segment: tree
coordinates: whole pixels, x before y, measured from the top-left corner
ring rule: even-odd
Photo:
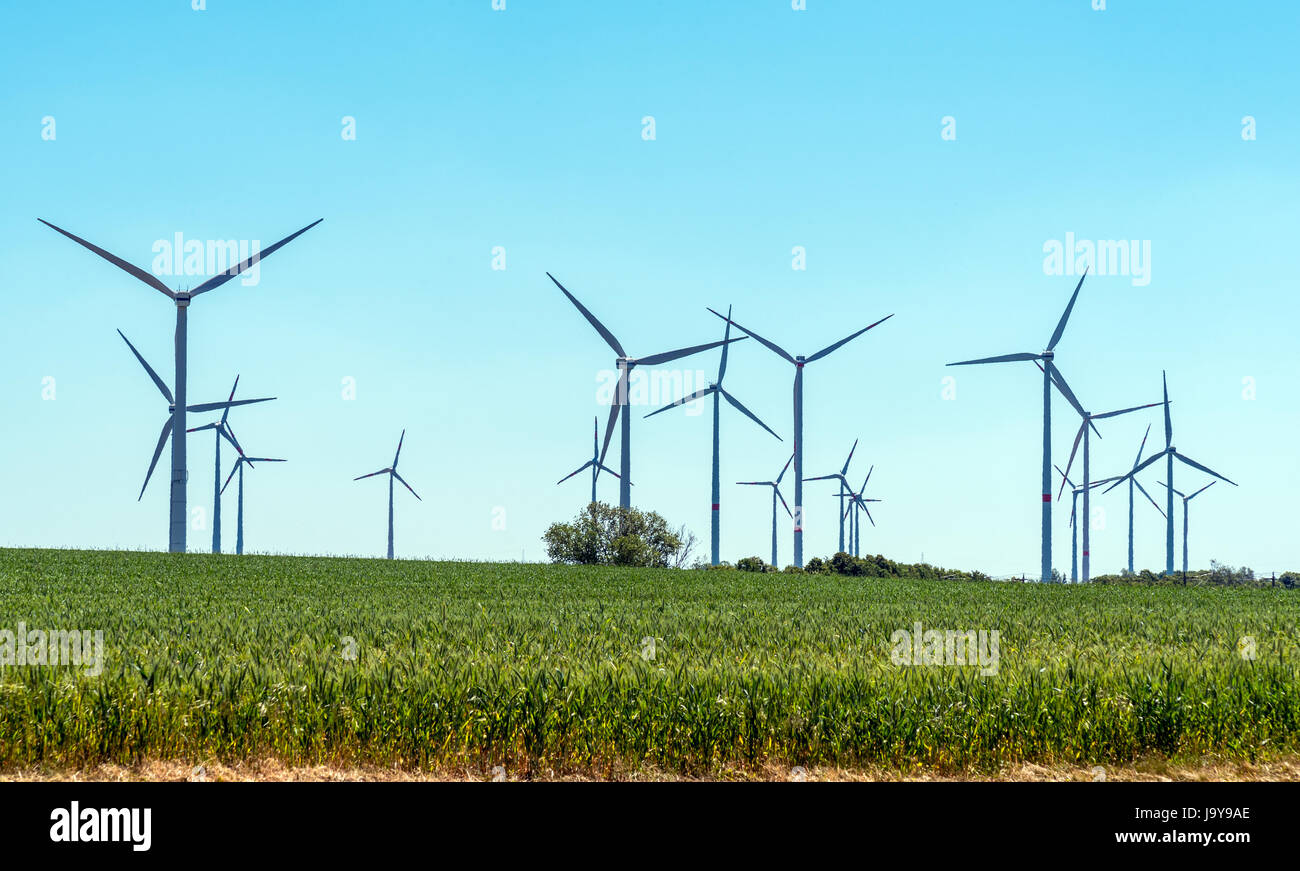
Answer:
[[[670,529],[666,520],[656,512],[644,512],[634,508],[624,509],[594,501],[581,510],[573,522],[552,524],[542,537],[547,547],[548,556],[553,562],[577,564],[664,567],[684,565],[695,540],[684,542],[681,536]]]

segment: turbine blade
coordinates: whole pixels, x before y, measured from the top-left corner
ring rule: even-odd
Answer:
[[[137,502],[141,499],[164,447],[165,443],[173,428],[173,418],[169,416],[164,424],[153,455],[143,484]]]
[[[233,386],[227,401],[233,401],[239,380],[239,376],[237,375]],[[223,412],[221,419],[221,423],[225,423],[228,417],[229,405]]]
[[[1165,390],[1165,448],[1173,447],[1174,443],[1174,422],[1169,419],[1169,378],[1166,377],[1165,370],[1161,368],[1160,377],[1160,381]]]
[[[1004,362],[1029,361],[1031,360],[1036,361],[1040,359],[1042,355],[1030,353],[1015,353],[1003,355],[968,360],[946,364],[948,366],[969,365]]]
[[[399,441],[395,455],[394,462],[391,467],[395,470],[397,467],[404,438],[405,431],[403,428]]]
[[[218,430],[232,445],[240,455],[243,455],[242,447],[239,443],[232,429],[227,423],[225,426],[219,426]]]
[[[386,468],[378,471],[357,477],[353,479],[354,481],[361,480],[365,478],[371,477],[391,472],[391,469]]]
[[[1142,493],[1161,515],[1162,517],[1166,516],[1164,511],[1135,478],[1133,482]]]
[[[616,390],[621,392],[616,394],[611,405],[611,409],[598,462],[603,465],[622,406],[618,401],[620,396],[628,398],[626,393],[628,376],[626,368],[620,377],[618,386]]]
[[[847,471],[852,458],[855,452],[859,440],[856,438],[844,465],[841,470],[841,475],[847,475]]]
[[[1162,486],[1164,486],[1168,489],[1172,490],[1172,492],[1181,498],[1186,498],[1185,494],[1175,488],[1172,487],[1168,484],[1162,481],[1158,481],[1157,483]]]
[[[634,360],[637,365],[653,366],[679,359],[733,342],[742,340],[738,338],[708,343],[656,354]]]
[[[175,300],[175,293],[171,290],[159,279],[150,273],[123,260],[101,248],[42,219],[37,219],[42,223],[74,241],[162,293]]]
[[[866,514],[873,527],[876,526],[868,508],[864,503],[862,507]]]
[[[1173,455],[1182,462],[1190,466],[1236,486],[1235,482],[1199,463],[1188,458],[1180,453],[1173,451]]]
[[[224,494],[225,489],[230,483],[243,460],[242,456],[237,458],[228,477],[221,488],[220,493]]]
[[[287,460],[282,458],[251,457],[250,457],[243,457],[244,461],[248,463],[250,466],[255,462],[287,462]]]
[[[188,428],[186,433],[192,433],[220,427],[220,423],[214,422],[197,427]]]
[[[1085,418],[1081,423],[1080,427],[1076,435],[1065,472],[1062,473],[1063,479],[1058,495],[1058,502],[1063,492],[1068,477],[1068,471],[1072,468],[1072,464],[1077,452],[1078,447],[1083,436],[1088,422]],[[1071,484],[1072,488],[1075,485]]]
[[[406,487],[412,494],[416,496],[417,500],[423,501],[422,500],[409,484],[394,470],[391,474]]]
[[[1088,415],[1079,402],[1061,374],[1055,365],[1049,364],[1048,368],[1049,370],[1051,379],[1058,390],[1067,400],[1082,418],[1087,419]]]
[[[1085,268],[1061,318],[1047,346],[1047,350],[1054,350],[1062,335],[1082,285],[1087,273],[1087,268]]]
[[[602,470],[611,475],[617,479],[621,479],[621,476],[616,472],[601,463],[597,463],[598,468]]]
[[[779,346],[737,323],[731,320],[729,316],[725,317],[711,308],[706,309],[730,324],[735,326],[748,336],[754,339],[780,356],[784,359],[791,363],[795,363],[794,358],[787,352]]]
[[[729,346],[725,343],[722,347],[722,351],[717,381],[717,385],[721,385],[726,370]],[[732,308],[729,304],[728,311],[727,322],[724,331],[724,341],[728,340],[731,326],[730,316]]]
[[[1149,435],[1151,424],[1149,424],[1145,433],[1138,452],[1134,462],[1135,467],[1141,460],[1142,454],[1144,450],[1145,444]]]
[[[548,271],[546,274],[595,329],[620,358],[628,356],[614,335],[559,282]]]
[[[265,249],[261,250],[240,263],[231,267],[224,272],[210,278],[199,285],[190,292],[191,298],[220,286],[262,260],[286,244],[320,223],[324,219],[319,219]]]
[[[780,491],[778,487],[774,486],[774,489],[779,500],[787,512],[791,519],[793,519],[793,514]]]
[[[1147,467],[1166,454],[1166,450],[1159,453],[1154,454],[1145,461],[1138,465],[1127,474],[1123,476],[1119,476],[1103,493],[1109,492],[1125,480],[1132,478],[1136,483],[1136,474]]]
[[[893,317],[892,313],[863,328],[841,340],[821,350],[807,358],[805,362],[812,362],[826,356],[852,340],[889,319]]]
[[[1157,406],[1164,403],[1156,402],[1104,413],[1091,415],[1091,419],[1103,419],[1121,415],[1135,411]]]
[[[153,369],[145,360],[135,347],[125,336],[119,329],[118,334],[121,336],[137,359],[139,361],[165,398],[169,404],[174,404],[174,399],[170,389],[163,381]]]
[[[782,479],[785,473],[791,464],[795,455],[792,453],[774,483],[778,485]]]
[[[593,465],[594,461],[589,460],[583,464],[572,472],[557,481],[557,485],[560,484],[569,479]]]
[[[864,484],[859,492],[859,495],[866,492],[865,491],[868,483],[872,473],[874,470],[874,464],[869,468],[869,472],[864,480]]]
[[[716,385],[712,385],[681,398],[645,415],[646,418],[699,399],[710,394],[718,389]]]
[[[728,392],[720,387],[718,389],[721,394],[729,403],[779,440],[783,440],[776,433]]]
[[[1060,465],[1053,464],[1053,466],[1060,475],[1062,476],[1064,483],[1068,483],[1073,489],[1076,486],[1068,477],[1064,471],[1058,466]],[[1060,497],[1058,493],[1058,501]]]
[[[275,396],[255,399],[239,400],[228,402],[223,402],[205,403],[187,406],[187,411],[194,412],[203,412],[212,411],[220,409],[258,403],[274,400]]]
[[[1197,495],[1214,485],[1218,481],[1212,481],[1205,485],[1185,498],[1189,501]]]

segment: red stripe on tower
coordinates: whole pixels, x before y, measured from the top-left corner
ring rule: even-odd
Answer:
[[[1050,502],[1051,498],[1050,494],[1042,494],[1042,501],[1045,502]]]
[[[718,511],[719,509],[719,503],[713,503],[712,506],[712,510],[714,511]]]

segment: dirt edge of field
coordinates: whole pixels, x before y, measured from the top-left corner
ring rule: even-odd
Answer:
[[[594,781],[790,781],[863,782],[918,781],[938,782],[969,781],[1040,782],[1133,781],[1162,782],[1187,781],[1300,781],[1300,756],[1253,762],[1212,758],[1178,762],[1155,757],[1124,765],[1087,766],[1018,764],[995,772],[960,772],[910,771],[882,768],[850,769],[769,765],[755,768],[720,768],[705,775],[685,775],[648,768],[592,771],[509,771],[499,767],[491,769],[451,768],[427,771],[371,766],[291,766],[272,760],[226,764],[209,762],[153,761],[130,766],[108,764],[79,769],[36,767],[0,771],[0,781],[122,782],[127,781],[166,782],[373,782]]]

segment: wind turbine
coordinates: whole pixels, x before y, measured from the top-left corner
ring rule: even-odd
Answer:
[[[1157,482],[1182,498],[1183,502],[1183,571],[1184,577],[1188,570],[1188,504],[1190,500],[1216,483],[1216,481],[1212,481],[1188,496],[1162,482]]]
[[[874,520],[870,515],[868,503],[879,502],[883,500],[872,498],[864,498],[866,487],[874,467],[872,465],[860,490],[855,492],[850,490],[848,494],[849,498],[849,503],[846,514],[851,512],[850,523],[850,536],[852,551],[852,555],[856,557],[860,555],[860,522],[859,511],[865,512],[871,525],[875,527]]]
[[[220,476],[220,449],[222,437],[226,439],[242,457],[242,449],[228,424],[229,407],[225,408],[219,421],[186,430],[191,433],[210,429],[214,430],[214,451],[215,455],[212,553],[221,553],[221,494],[224,489]],[[233,401],[239,380],[237,374],[229,399]],[[241,476],[241,516],[242,514],[242,474]],[[242,538],[242,531],[238,537]]]
[[[599,471],[603,470],[617,478],[621,477],[601,463],[599,454],[598,431],[598,419],[593,417],[593,453],[592,458],[557,482],[557,486],[586,469],[591,467],[591,503],[595,503],[597,499],[597,479]]]
[[[252,467],[255,462],[287,462],[283,459],[256,457],[247,457],[237,445],[238,456],[229,476],[221,489],[222,494],[238,470],[239,475],[238,488],[237,533],[236,554],[243,555],[243,470],[245,465]]]
[[[771,559],[771,566],[778,567],[777,514],[776,508],[778,499],[792,519],[794,515],[790,510],[779,490],[779,484],[794,458],[793,453],[778,476],[775,481],[748,481],[736,482],[740,485],[770,486],[773,492],[772,501]]]
[[[1131,477],[1127,480],[1129,484],[1128,527],[1128,570],[1131,575],[1134,571],[1134,488],[1140,491],[1163,517],[1165,513],[1135,477]],[[1149,424],[1132,467],[1136,469],[1141,460],[1147,438],[1151,427]]]
[[[647,418],[674,407],[680,406],[708,395],[713,394],[713,435],[711,484],[712,488],[711,515],[711,558],[713,566],[719,565],[720,537],[720,480],[719,397],[725,398],[729,403],[779,440],[779,436],[733,396],[722,387],[727,363],[729,335],[731,324],[729,319],[725,329],[717,380],[706,387],[646,415]],[[731,311],[729,306],[728,319]]]
[[[1071,566],[1070,583],[1078,583],[1078,527],[1076,520],[1078,496],[1086,491],[1116,479],[1112,477],[1089,483],[1086,487],[1075,485],[1074,483],[1059,466],[1055,466],[1057,472],[1061,474],[1063,485],[1068,483],[1072,489],[1072,502],[1069,523],[1071,530]]]
[[[261,260],[323,220],[319,219],[221,273],[206,280],[191,290],[172,291],[156,276],[42,219],[37,220],[84,247],[162,293],[174,302],[176,310],[175,345],[175,397],[171,427],[172,467],[169,524],[169,552],[186,552],[186,481],[187,477],[186,456],[187,366],[187,310],[193,298],[216,288],[255,265]]]
[[[163,426],[137,501],[141,499],[169,435],[176,441],[174,426],[177,405],[172,392],[129,340],[119,329],[119,334],[153,381],[169,404],[169,415]],[[187,410],[198,413],[212,411],[220,409],[227,410],[232,407],[268,401],[272,398],[264,398],[241,400],[233,400],[233,390],[232,398],[225,402],[204,403],[188,406]]]
[[[710,308],[710,312],[730,323],[771,350],[780,357],[795,366],[793,393],[793,424],[795,491],[794,526],[794,565],[803,568],[803,465],[803,371],[806,364],[819,360],[876,326],[892,317],[892,313],[871,324],[807,357],[803,355],[793,356],[781,347]]]
[[[1056,383],[1060,391],[1069,398],[1073,396],[1054,363],[1054,349],[1061,338],[1087,272],[1085,269],[1044,351],[1040,353],[1015,353],[946,364],[950,366],[1023,361],[1043,361],[1041,368],[1044,374],[1043,385],[1043,455],[1041,481],[1041,578],[1043,582],[1052,582],[1051,538],[1051,440],[1051,411],[1050,400],[1052,383]]]
[[[839,497],[840,501],[839,512],[839,539],[838,552],[845,552],[844,531],[844,522],[846,514],[844,502],[844,497],[852,492],[846,477],[848,468],[858,443],[856,438],[847,459],[839,473],[834,473],[829,475],[812,477],[805,479],[806,481],[827,480],[836,480],[840,482]]]
[[[639,358],[629,357],[614,335],[561,284],[548,271],[547,275],[618,355],[615,362],[619,377],[616,394],[612,403],[599,462],[603,463],[618,418],[622,413],[620,471],[620,508],[630,509],[630,443],[631,439],[630,412],[624,409],[629,403],[628,387],[631,370],[639,365],[653,366],[682,358],[723,345],[729,340],[708,343]]]
[[[1083,494],[1085,522],[1083,528],[1082,583],[1088,583],[1090,579],[1090,493],[1091,489],[1090,470],[1089,431],[1096,429],[1093,421],[1117,416],[1163,404],[1151,403],[1109,412],[1095,414],[1085,411],[1072,394],[1065,394],[1067,399],[1081,417],[1081,424],[1076,436],[1064,476],[1070,470],[1081,439],[1084,445],[1083,460],[1084,473],[1083,482]],[[1065,485],[1064,479],[1057,497],[1059,499]],[[1060,378],[1057,384],[1064,384],[1064,379]]]
[[[1185,464],[1235,486],[1234,482],[1178,452],[1172,443],[1172,426],[1169,405],[1166,374],[1162,370],[1162,380],[1164,396],[1164,416],[1166,440],[1166,449],[1154,454],[1117,480],[1104,492],[1108,492],[1126,480],[1134,479],[1137,473],[1162,457],[1166,458],[1167,498],[1166,523],[1166,536],[1167,556],[1166,575],[1173,575],[1174,549],[1173,502],[1174,491],[1173,461],[1175,457]]]
[[[355,478],[354,481],[383,474],[389,474],[388,522],[387,559],[394,559],[393,539],[394,495],[393,479],[400,481],[418,500],[422,500],[396,470],[404,437],[405,430],[403,429],[392,466]]]

